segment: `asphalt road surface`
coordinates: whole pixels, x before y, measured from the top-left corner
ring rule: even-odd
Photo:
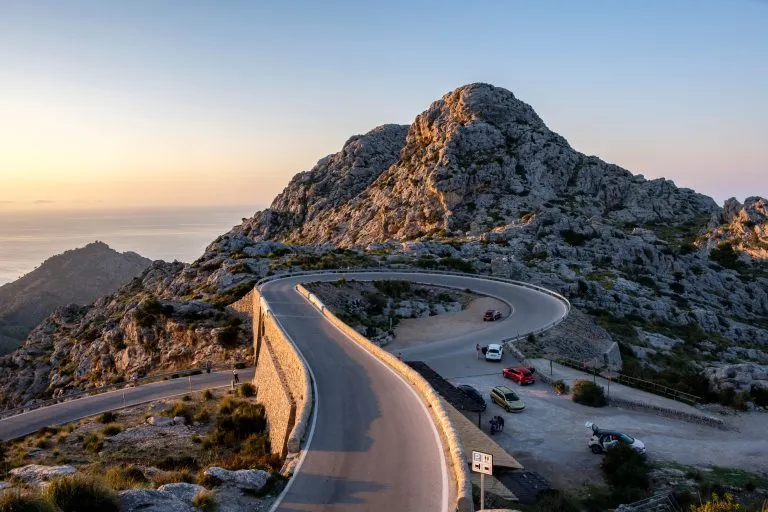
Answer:
[[[14,439],[34,432],[43,427],[65,423],[104,412],[168,397],[205,389],[229,386],[232,378],[231,370],[191,376],[191,389],[189,379],[185,377],[152,383],[77,399],[42,408],[0,420],[0,440]],[[238,371],[241,383],[253,380],[254,369],[243,369]]]
[[[306,457],[277,508],[281,512],[306,511],[445,511],[456,497],[448,478],[443,449],[431,419],[421,401],[400,378],[367,352],[330,325],[315,308],[295,291],[294,286],[299,282],[332,281],[343,278],[363,280],[384,279],[402,279],[422,283],[465,288],[502,298],[512,304],[513,312],[508,318],[489,325],[476,336],[468,335],[402,351],[407,359],[426,360],[439,371],[466,372],[465,364],[476,365],[475,344],[498,340],[547,326],[565,314],[565,306],[553,297],[527,288],[466,277],[392,272],[388,273],[358,273],[299,276],[266,283],[260,291],[283,326],[302,352],[313,372],[317,391],[316,423],[309,442]]]

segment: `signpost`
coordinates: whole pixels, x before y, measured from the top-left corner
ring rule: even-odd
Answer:
[[[482,452],[472,451],[472,461],[471,468],[472,472],[481,473],[480,492],[480,509],[483,510],[485,505],[484,498],[484,475],[492,475],[493,465],[493,456]]]

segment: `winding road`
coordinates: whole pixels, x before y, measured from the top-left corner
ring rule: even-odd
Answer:
[[[285,331],[297,346],[310,367],[316,393],[314,413],[299,468],[273,509],[283,512],[308,511],[356,511],[387,512],[412,510],[442,512],[450,509],[455,498],[455,488],[446,461],[446,453],[434,424],[424,404],[412,388],[390,369],[327,322],[317,309],[295,291],[295,284],[317,281],[399,279],[426,284],[453,287],[496,297],[508,303],[513,311],[506,319],[491,323],[474,333],[434,342],[402,351],[406,359],[425,361],[447,378],[489,370],[486,362],[475,359],[475,344],[493,342],[549,327],[567,314],[567,306],[555,296],[527,287],[478,277],[393,271],[389,272],[357,272],[305,275],[276,279],[261,285],[261,293]],[[0,421],[0,439],[9,439],[33,432],[43,426],[70,421],[112,409],[187,392],[190,386],[186,378],[127,389],[124,402],[122,391],[88,397],[36,410]],[[231,374],[223,372],[193,377],[193,389],[227,385]],[[243,370],[244,379],[253,375]]]

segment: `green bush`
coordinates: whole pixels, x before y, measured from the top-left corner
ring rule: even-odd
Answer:
[[[206,400],[210,400],[214,398],[214,396],[211,390],[207,389],[205,389],[201,394],[201,399]]]
[[[166,471],[193,470],[198,469],[199,465],[195,458],[186,455],[184,456],[176,457],[168,456],[154,464],[160,469]]]
[[[250,383],[246,382],[241,385],[238,389],[238,395],[245,398],[251,397],[255,395],[256,390],[254,385]]]
[[[233,399],[230,397],[222,402],[215,426],[208,435],[204,443],[204,448],[211,448],[223,446],[234,446],[243,441],[253,434],[260,434],[266,430],[266,417],[263,405]]]
[[[198,412],[196,405],[182,402],[181,401],[174,404],[174,405],[163,412],[163,415],[173,418],[174,417],[181,417],[185,418],[186,423],[191,423]]]
[[[0,512],[56,512],[54,508],[39,496],[28,492],[23,492],[12,490],[0,492]]]
[[[93,433],[89,433],[84,436],[83,441],[83,449],[87,452],[93,453],[97,453],[102,450],[103,444],[103,440],[101,436]]]
[[[81,474],[76,474],[69,476],[52,480],[44,491],[44,496],[48,501],[62,512],[119,512],[118,500],[114,492],[105,485],[100,479]]]
[[[574,383],[572,393],[572,400],[583,405],[594,407],[602,407],[608,404],[602,387],[588,380],[579,380]]]
[[[378,281],[374,281],[373,284],[378,291],[387,296],[397,299],[404,295],[412,290],[411,282],[403,280],[382,280]]]
[[[233,325],[229,325],[216,330],[216,342],[223,347],[228,348],[233,348],[237,346],[239,341],[239,328]]]
[[[116,421],[118,417],[117,413],[116,413],[112,411],[108,411],[103,413],[98,417],[98,421],[103,424],[107,424],[112,423]]]
[[[652,469],[646,455],[623,443],[618,443],[607,450],[606,454],[601,463],[601,469],[605,481],[611,490],[612,495],[616,503],[626,503],[643,498],[650,484],[649,474]]]

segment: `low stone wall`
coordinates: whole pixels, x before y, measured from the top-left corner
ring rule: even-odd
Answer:
[[[725,430],[729,429],[724,420],[718,418],[714,418],[701,414],[689,413],[669,408],[656,406],[643,402],[638,402],[610,397],[608,401],[609,405],[626,409],[650,412],[657,415],[677,419],[688,422],[700,424]]]
[[[417,392],[426,403],[444,441],[447,445],[450,453],[449,459],[457,484],[457,497],[456,510],[463,512],[473,511],[472,496],[472,490],[467,459],[463,451],[458,434],[441,403],[439,396],[422,376],[407,365],[391,354],[382,349],[340,320],[322,304],[320,300],[299,284],[296,288],[298,292],[316,306],[330,322],[354,341],[395,371],[415,388]]]
[[[259,294],[253,289],[249,293],[239,300],[226,307],[231,311],[240,316],[246,316],[252,319],[254,308],[254,293]]]

